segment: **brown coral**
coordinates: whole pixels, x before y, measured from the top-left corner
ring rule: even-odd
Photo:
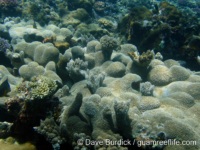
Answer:
[[[94,10],[98,13],[103,14],[106,7],[104,2],[100,1],[96,1],[98,2],[95,2],[94,6]]]
[[[151,61],[152,60],[154,56],[153,51],[152,53],[149,49],[146,53],[144,51],[140,57],[139,55],[139,61],[140,63],[144,63],[148,61]]]
[[[128,55],[133,59],[138,59],[138,57],[135,53],[134,51],[130,51],[132,52],[128,52]]]
[[[54,36],[50,36],[52,37],[46,37],[43,41],[43,43],[48,43],[46,42],[54,43],[56,41],[56,37]]]
[[[54,45],[57,49],[58,47],[58,50],[62,53],[64,53],[66,49],[70,48],[69,47],[69,43],[67,42],[54,42]]]

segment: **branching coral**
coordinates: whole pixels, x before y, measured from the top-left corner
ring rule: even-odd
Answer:
[[[98,69],[92,72],[90,71],[88,76],[87,77],[87,85],[92,93],[95,93],[98,88],[102,86],[103,81],[105,78],[105,72],[101,72],[100,68],[96,68]]]
[[[27,81],[24,82],[15,89],[20,93],[16,96],[25,100],[29,100],[42,99],[51,97],[56,91],[58,86],[57,85],[56,81],[53,80],[43,76],[38,76],[40,77],[33,77],[31,80],[31,82]]]
[[[153,91],[155,86],[153,85],[149,82],[144,82],[146,83],[140,83],[140,91],[143,96],[152,96],[153,95]]]
[[[21,84],[17,87],[17,92],[18,92],[17,96],[7,99],[5,103],[9,114],[13,115],[16,119],[13,125],[12,130],[11,132],[15,132],[18,134],[26,135],[27,133],[28,132],[33,131],[33,127],[39,125],[40,123],[40,119],[44,119],[51,114],[56,113],[56,111],[59,111],[59,102],[58,98],[52,96],[56,91],[57,90],[57,86],[56,82],[52,80],[45,77],[39,76],[41,77],[36,77],[31,80],[30,82],[26,81]]]
[[[87,35],[82,35],[81,33],[81,42],[82,46],[86,46],[88,42],[93,41],[91,40],[96,40],[94,36],[92,34],[88,37]]]
[[[74,82],[75,82],[85,79],[87,69],[88,63],[89,62],[85,62],[79,58],[77,59],[74,61],[75,60],[71,60],[69,61],[71,62],[67,63],[67,67],[66,68],[69,73],[69,75],[72,79]]]
[[[136,51],[135,53],[134,51],[128,52],[129,56],[131,57],[133,61],[137,62],[139,65],[144,66],[148,66],[151,61],[154,57],[154,52],[149,50],[145,53],[144,51],[142,54],[143,55],[138,55],[140,54]]]
[[[162,60],[163,58],[162,54],[159,52],[157,52],[155,56],[155,59]]]
[[[60,143],[61,145],[64,141],[65,143],[65,138],[63,137],[61,137],[61,128],[56,124],[52,118],[51,119],[47,118],[43,121],[41,119],[41,123],[39,127],[34,127],[35,131],[44,136],[45,137],[47,141],[51,143],[54,149],[55,150],[59,150],[60,148]]]

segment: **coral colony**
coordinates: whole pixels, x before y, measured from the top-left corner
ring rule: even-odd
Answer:
[[[9,8],[16,7],[18,5],[18,1],[16,0],[1,0],[0,5],[1,7],[6,8],[6,7]]]
[[[9,44],[4,38],[0,38],[0,51],[5,53],[7,49],[10,49],[10,45]]]
[[[131,0],[63,0],[55,1],[39,0],[33,1],[17,0],[0,0],[0,115],[0,149],[21,150],[112,150],[154,149],[159,150],[179,149],[200,150],[199,138],[200,106],[199,102],[200,96],[200,36],[199,11],[200,1],[184,0],[171,1]]]

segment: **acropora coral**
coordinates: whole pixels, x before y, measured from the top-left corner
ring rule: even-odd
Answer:
[[[33,77],[30,82],[28,81],[23,82],[22,84],[18,86],[16,90],[19,92],[17,95],[19,98],[23,98],[25,100],[29,100],[42,99],[51,97],[55,92],[56,91],[58,86],[57,87],[56,81],[53,80],[43,76],[38,76],[40,77]]]

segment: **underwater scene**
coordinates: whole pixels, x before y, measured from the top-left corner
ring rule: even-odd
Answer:
[[[64,0],[0,0],[0,150],[200,150],[200,0]]]

